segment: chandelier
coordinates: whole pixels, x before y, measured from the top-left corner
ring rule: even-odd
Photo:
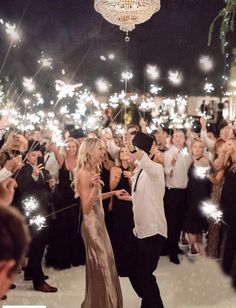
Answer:
[[[118,25],[121,30],[127,33],[133,30],[137,24],[140,24],[145,22],[151,18],[153,14],[160,10],[160,0],[94,0],[94,6],[97,12],[101,14],[107,21],[113,24]]]

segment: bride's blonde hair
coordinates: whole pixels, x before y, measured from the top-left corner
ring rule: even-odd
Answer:
[[[78,153],[76,164],[75,168],[73,172],[74,177],[73,185],[75,193],[75,197],[79,197],[78,190],[78,185],[79,179],[78,175],[80,171],[86,170],[89,171],[93,168],[95,167],[95,171],[99,173],[100,169],[99,163],[97,166],[92,166],[92,154],[93,152],[101,143],[100,139],[94,138],[86,138],[82,143],[80,146]]]

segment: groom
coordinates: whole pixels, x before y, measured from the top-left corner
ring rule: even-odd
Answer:
[[[161,250],[167,234],[167,225],[164,212],[163,199],[165,190],[164,173],[163,166],[152,161],[148,155],[153,145],[153,138],[139,131],[134,137],[132,142],[130,134],[126,134],[124,139],[131,153],[139,163],[133,178],[132,189],[132,196],[122,193],[117,197],[124,200],[132,200],[133,204],[133,210],[135,227],[133,231],[133,236],[130,242],[129,249],[129,257],[133,262],[128,275],[131,283],[138,296],[142,298],[141,308],[163,308],[163,305],[158,285],[157,286],[156,278],[153,274],[157,267]]]

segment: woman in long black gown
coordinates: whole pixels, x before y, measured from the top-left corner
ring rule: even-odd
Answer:
[[[102,193],[105,193],[110,191],[110,172],[112,167],[114,167],[114,163],[106,149],[105,145],[102,143],[103,144],[104,152],[105,152],[102,164],[101,173],[101,179],[104,185],[102,187]],[[112,225],[111,202],[111,198],[107,198],[109,199],[102,200],[104,212],[105,224],[110,238],[111,238],[112,230]]]
[[[227,224],[226,229],[224,236],[224,242],[222,252],[222,269],[226,274],[231,276],[233,285],[236,290],[236,139],[234,138],[227,141],[225,145],[226,149],[226,153],[229,157],[229,165],[227,169],[226,169],[224,182],[220,202],[221,206],[223,210],[223,221]]]
[[[59,175],[59,182],[55,196],[55,210],[58,211],[67,207],[71,207],[56,214],[56,218],[54,221],[52,229],[50,233],[50,238],[48,250],[46,257],[46,263],[48,266],[52,266],[58,269],[64,269],[72,267],[70,265],[77,266],[85,263],[85,251],[80,229],[80,224],[81,220],[79,198],[75,199],[72,187],[73,177],[73,170],[75,167],[78,149],[78,142],[73,138],[68,138],[66,141],[66,157],[61,157],[57,152],[55,153],[60,166]]]
[[[117,269],[119,276],[126,276],[127,261],[125,258],[125,247],[134,227],[133,215],[132,208],[132,202],[128,201],[120,200],[114,195],[112,205],[112,234],[111,239],[115,258]],[[110,180],[110,190],[117,190],[124,189],[131,194],[131,184],[132,168],[129,163],[130,153],[127,147],[121,147],[119,155],[120,167],[114,167],[111,169]]]

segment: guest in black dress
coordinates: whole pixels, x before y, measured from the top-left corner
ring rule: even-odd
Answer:
[[[58,213],[57,212],[50,234],[50,238],[48,250],[46,257],[46,262],[47,266],[52,266],[58,269],[64,269],[69,268],[72,266],[70,265],[77,266],[85,263],[85,252],[80,230],[81,214],[80,210],[79,199],[74,197],[74,192],[72,187],[73,177],[73,169],[75,167],[78,149],[78,142],[73,138],[68,138],[66,141],[66,147],[65,152],[66,154],[63,158],[55,149],[55,154],[60,166],[59,173],[59,182],[57,188],[55,199],[55,211],[64,210]],[[68,207],[71,208],[64,209]]]
[[[118,273],[121,276],[126,276],[127,274],[125,269],[127,260],[125,260],[125,248],[128,240],[133,231],[134,225],[132,207],[132,202],[130,201],[121,200],[114,196],[112,206],[112,222],[113,226],[111,239]],[[121,147],[119,155],[120,167],[114,167],[111,169],[110,180],[110,191],[124,189],[131,194],[131,184],[132,168],[129,163],[130,153],[127,147]]]
[[[227,141],[225,145],[227,149],[226,155],[228,155],[230,164],[227,169],[225,173],[225,178],[220,201],[223,212],[223,218],[226,224],[227,224],[222,252],[222,268],[224,272],[232,277],[232,282],[235,289],[236,289],[236,138]]]
[[[102,187],[102,193],[105,193],[110,191],[110,171],[113,166],[114,168],[114,162],[111,158],[108,152],[107,152],[105,144],[101,143],[103,144],[104,152],[104,156],[102,164],[101,173],[101,179],[104,185]],[[111,238],[112,230],[112,217],[111,213],[112,207],[112,200],[113,199],[110,198],[102,200],[104,212],[105,224],[110,238]]]
[[[188,234],[189,240],[191,247],[191,254],[197,254],[196,247],[201,255],[205,255],[205,249],[203,243],[202,234],[203,230],[207,230],[207,221],[203,214],[201,210],[201,202],[206,200],[210,197],[211,189],[211,183],[207,176],[207,172],[209,172],[211,166],[209,160],[203,156],[203,152],[204,148],[202,141],[198,140],[193,142],[191,147],[191,151],[193,162],[190,167],[188,173],[189,180],[187,187],[187,209],[185,223],[185,230]]]

